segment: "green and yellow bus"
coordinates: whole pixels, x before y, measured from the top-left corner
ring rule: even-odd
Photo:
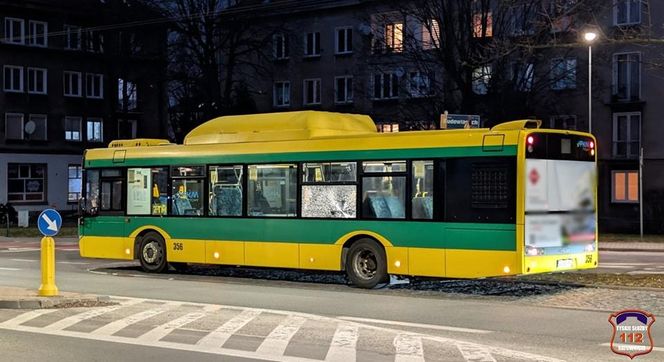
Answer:
[[[181,145],[162,140],[143,139],[111,141],[108,148],[86,150],[84,158],[84,214],[80,221],[80,252],[82,257],[138,260],[146,272],[164,272],[169,265],[178,268],[189,263],[344,271],[355,286],[370,288],[386,281],[389,275],[465,278],[512,275],[591,268],[597,267],[596,186],[596,140],[588,133],[540,128],[541,121],[526,120],[503,123],[490,129],[473,129],[379,133],[369,116],[311,111],[219,117],[191,130]]]

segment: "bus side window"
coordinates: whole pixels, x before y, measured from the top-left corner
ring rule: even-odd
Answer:
[[[242,165],[236,165],[234,166],[210,166],[209,173],[209,216],[242,216],[243,190],[243,169]]]
[[[100,208],[101,212],[111,213],[113,214],[123,212],[124,203],[123,194],[124,180],[121,169],[101,169]]]
[[[433,219],[434,199],[433,179],[434,171],[433,161],[412,161],[412,193],[411,195],[412,219]]]
[[[247,193],[248,209],[248,216],[296,217],[297,177],[297,166],[294,164],[277,164],[275,165],[248,165],[249,176]]]

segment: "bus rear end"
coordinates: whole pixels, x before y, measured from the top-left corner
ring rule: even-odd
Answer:
[[[535,130],[525,134],[523,151],[526,156],[522,176],[524,195],[524,257],[523,274],[594,268],[598,265],[596,194],[597,186],[596,141],[592,135],[575,132],[564,133],[541,130]]]

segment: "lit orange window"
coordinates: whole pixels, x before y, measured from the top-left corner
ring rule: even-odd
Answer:
[[[621,203],[635,203],[639,202],[639,186],[638,171],[612,171],[612,202]]]
[[[473,15],[473,36],[477,38],[486,37],[492,37],[492,32],[493,24],[492,15],[491,11],[486,13],[477,13]]]

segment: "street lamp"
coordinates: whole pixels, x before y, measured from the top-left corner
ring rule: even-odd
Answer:
[[[588,44],[588,132],[592,134],[592,45],[593,41],[597,38],[597,33],[592,31],[588,31],[584,33],[584,39]]]

